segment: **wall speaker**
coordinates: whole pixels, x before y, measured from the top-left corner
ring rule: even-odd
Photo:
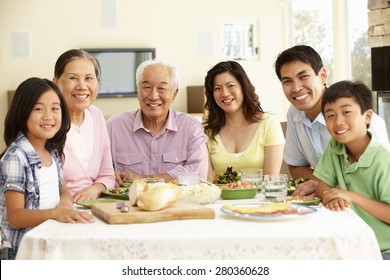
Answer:
[[[390,46],[385,47],[379,47],[371,49],[371,55],[372,77],[372,91],[390,91]]]
[[[116,0],[101,0],[101,26],[104,28],[113,28],[117,27],[117,9]]]
[[[29,32],[13,32],[12,35],[12,45],[13,57],[22,58],[26,58],[31,57],[31,33]]]

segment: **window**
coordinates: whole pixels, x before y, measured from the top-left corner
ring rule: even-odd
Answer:
[[[328,84],[332,84],[333,82],[346,79],[359,80],[371,87],[371,65],[370,50],[368,46],[367,31],[368,27],[367,16],[367,0],[285,0],[290,19],[290,23],[289,27],[291,31],[290,45],[305,44],[312,46],[321,56],[329,75]]]
[[[309,45],[315,49],[321,56],[325,67],[327,68],[329,77],[328,83],[331,83],[333,79],[333,73],[332,69],[333,65],[333,39],[332,16],[332,0],[324,0],[318,1],[314,0],[297,0],[291,2],[292,22],[292,30],[291,34],[294,45]]]
[[[372,83],[371,78],[371,54],[370,49],[368,46],[368,37],[367,33],[368,27],[368,19],[367,0],[348,0],[348,30],[350,46],[351,58],[351,69],[352,79],[361,81],[371,88]]]

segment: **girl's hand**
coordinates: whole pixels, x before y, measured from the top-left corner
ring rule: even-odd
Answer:
[[[86,212],[83,212],[75,210],[65,209],[59,208],[55,208],[55,210],[54,219],[60,222],[67,223],[89,223],[94,222],[94,217],[90,214]]]

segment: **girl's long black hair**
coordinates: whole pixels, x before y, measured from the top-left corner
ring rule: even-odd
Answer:
[[[49,90],[54,90],[58,96],[60,100],[62,119],[61,125],[59,131],[50,139],[46,140],[46,148],[50,151],[57,150],[60,156],[63,157],[63,149],[65,144],[67,132],[69,131],[71,123],[70,116],[66,103],[60,90],[55,83],[47,79],[44,79],[33,77],[22,82],[17,88],[11,104],[5,119],[4,132],[4,140],[7,148],[1,153],[0,158],[5,154],[6,150],[16,139],[19,132],[26,134],[28,132],[27,123],[30,114],[40,97]]]

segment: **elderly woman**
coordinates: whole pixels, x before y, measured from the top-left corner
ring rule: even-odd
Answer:
[[[140,64],[136,73],[137,92],[140,108],[134,111],[121,113],[111,118],[107,123],[117,184],[121,184],[123,180],[132,180],[136,178],[151,177],[162,178],[170,180],[177,179],[180,173],[189,172],[199,172],[201,178],[207,179],[208,155],[206,144],[207,138],[199,121],[187,114],[178,112],[170,108],[178,93],[178,79],[177,68],[171,64],[156,60],[149,60]]]
[[[72,49],[62,54],[57,60],[53,80],[61,90],[63,94],[69,110],[71,118],[71,128],[67,135],[64,151],[64,179],[70,192],[73,197],[74,202],[85,200],[97,199],[106,188],[113,188],[115,184],[115,180],[109,141],[105,119],[99,109],[92,105],[97,96],[100,83],[100,66],[97,59],[85,51],[77,49]]]

